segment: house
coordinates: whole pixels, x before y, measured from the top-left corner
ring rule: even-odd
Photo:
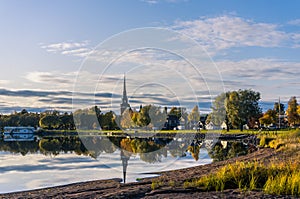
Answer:
[[[227,124],[224,122],[222,122],[221,127],[220,125],[221,129],[227,129]]]
[[[178,130],[185,130],[186,128],[185,129],[186,123],[186,122],[184,118],[182,116],[179,120],[179,125],[177,126]]]
[[[220,128],[218,127],[211,122],[208,122],[210,123],[206,124],[205,128],[208,130],[216,130]]]

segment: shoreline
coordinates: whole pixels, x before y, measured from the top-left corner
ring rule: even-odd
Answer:
[[[3,194],[0,194],[0,198],[101,198],[161,198],[168,197],[174,198],[178,197],[193,198],[200,196],[204,198],[211,198],[211,194],[218,196],[216,197],[226,198],[225,193],[232,198],[241,198],[245,197],[256,198],[258,197],[273,198],[277,196],[270,196],[259,191],[243,192],[236,190],[226,190],[223,192],[202,192],[198,189],[185,189],[178,187],[174,187],[166,185],[158,189],[152,190],[151,185],[153,180],[161,180],[170,181],[170,180],[181,183],[188,179],[204,176],[213,172],[224,165],[238,161],[248,162],[257,160],[266,163],[273,159],[278,154],[275,150],[268,148],[264,148],[244,156],[237,157],[222,161],[194,167],[169,171],[159,172],[160,177],[154,177],[141,179],[141,181],[128,183],[120,183],[120,179],[116,178],[112,179],[81,182],[58,186],[26,191],[15,192]]]

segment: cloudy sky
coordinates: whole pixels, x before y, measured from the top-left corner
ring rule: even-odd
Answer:
[[[291,96],[299,97],[300,75],[300,3],[296,1],[280,1],[254,0],[250,2],[222,1],[172,0],[90,1],[61,1],[1,0],[0,5],[0,22],[1,26],[0,39],[1,66],[0,79],[0,113],[7,113],[25,108],[31,111],[41,111],[47,109],[70,111],[74,107],[78,108],[95,104],[106,110],[112,109],[117,111],[121,102],[123,75],[126,74],[128,95],[131,104],[137,107],[141,104],[156,104],[164,106],[180,105],[190,107],[198,103],[203,111],[207,111],[214,96],[223,91],[241,89],[252,89],[261,93],[263,105],[273,104],[279,97],[286,103]]]

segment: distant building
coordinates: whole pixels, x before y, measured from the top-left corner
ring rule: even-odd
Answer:
[[[179,120],[179,124],[177,128],[179,129],[177,130],[185,130],[186,128],[186,122],[184,118],[182,116]]]
[[[209,124],[205,124],[207,125],[205,126],[207,130],[214,130],[221,129],[219,127],[215,125],[211,122],[207,123]]]
[[[130,109],[130,104],[128,103],[128,99],[126,89],[126,78],[124,74],[123,92],[122,101],[122,103],[120,105],[120,111],[121,115],[123,114],[126,109]]]

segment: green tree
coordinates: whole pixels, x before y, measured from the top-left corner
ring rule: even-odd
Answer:
[[[227,128],[230,126],[243,130],[243,125],[251,122],[254,120],[258,120],[261,115],[261,110],[258,103],[260,99],[260,93],[250,90],[237,90],[239,91],[234,91],[223,93],[216,97],[215,101],[213,102],[212,113],[210,119],[215,125],[219,125],[225,121]]]
[[[226,109],[225,104],[227,101],[229,96],[229,92],[225,93],[222,93],[216,97],[213,103],[212,109],[212,113],[209,114],[207,119],[206,123],[212,122],[214,124],[219,126],[224,122],[226,123],[227,131],[229,131],[230,125]]]
[[[73,114],[68,114],[67,112],[63,114],[64,115],[59,116],[61,121],[61,126],[62,124],[61,128],[67,130],[71,130],[75,129],[74,119],[73,118]]]
[[[288,119],[288,121],[290,125],[294,125],[299,122],[300,117],[297,111],[298,107],[298,105],[297,100],[295,96],[294,96],[292,97],[291,97],[288,103],[287,113]]]
[[[278,102],[275,102],[274,104],[274,108],[273,108],[276,112],[278,114],[283,115],[284,114],[284,110],[285,110],[284,104],[280,103],[280,106]]]
[[[261,109],[259,106],[258,102],[260,99],[260,94],[261,93],[250,90],[237,90],[239,91],[234,91],[229,93],[229,96],[225,104],[227,116],[229,120],[230,123],[236,128],[240,127],[241,131],[243,130],[243,125],[248,123],[251,119],[256,117],[257,121],[261,114]]]
[[[39,122],[39,126],[42,128],[49,129],[56,129],[61,125],[61,121],[59,117],[60,116],[54,115],[47,115],[49,114],[45,115],[41,118]]]

